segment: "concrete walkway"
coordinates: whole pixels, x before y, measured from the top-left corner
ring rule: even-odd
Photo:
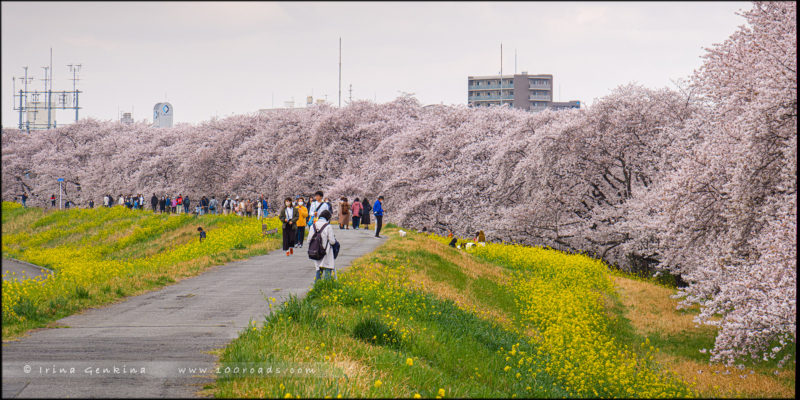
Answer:
[[[38,276],[44,276],[51,273],[52,271],[42,267],[35,266],[35,265],[17,260],[2,258],[2,280],[8,280],[14,277],[21,279],[32,278]]]
[[[2,397],[102,397],[107,398],[130,397],[195,397],[198,390],[215,379],[212,374],[191,375],[180,368],[212,367],[218,358],[208,351],[225,347],[252,320],[262,324],[269,309],[264,297],[275,297],[280,303],[291,294],[304,295],[313,283],[315,271],[304,247],[288,258],[280,249],[266,255],[211,268],[202,274],[152,292],[132,297],[122,302],[67,317],[58,321],[64,328],[39,330],[19,340],[2,344]],[[373,239],[373,230],[341,231],[335,226],[335,234],[341,245],[341,252],[336,261],[338,271],[350,264],[354,259],[372,251],[386,239]]]

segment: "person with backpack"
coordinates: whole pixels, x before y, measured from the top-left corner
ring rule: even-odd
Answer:
[[[286,197],[284,206],[279,213],[279,219],[282,223],[283,245],[283,249],[288,257],[293,254],[293,248],[296,237],[295,227],[299,217],[299,213],[297,209],[292,206],[292,201],[290,197]]]
[[[190,210],[190,200],[188,194],[186,197],[182,198],[183,207],[184,211],[185,214],[189,214]]]
[[[308,216],[308,211],[304,204],[304,200],[302,197],[298,199],[296,207],[298,211],[297,230],[296,244],[295,247],[302,249],[303,245]]]
[[[211,199],[209,201],[208,209],[211,214],[216,214],[217,208],[217,201],[215,197],[215,196],[212,195]]]
[[[376,229],[375,238],[380,238],[379,234],[382,227],[382,219],[384,211],[382,205],[382,201],[384,200],[383,196],[379,196],[378,199],[373,206],[373,213],[376,219]]]
[[[362,211],[362,217],[359,225],[364,225],[365,229],[369,229],[370,222],[370,218],[372,207],[368,199],[365,197],[361,202],[363,210]]]
[[[314,260],[316,271],[315,282],[323,277],[330,278],[332,272],[335,279],[334,251],[333,246],[336,241],[333,230],[329,225],[331,214],[329,210],[323,210],[318,216],[316,221],[311,224],[309,233],[310,237],[308,249],[309,258]]]
[[[350,217],[350,205],[346,197],[340,199],[340,205],[339,213],[340,211],[339,222],[339,229],[349,229]]]
[[[226,197],[223,203],[223,213],[224,215],[228,215],[230,212],[231,204],[231,200],[230,196],[226,196]]]
[[[362,210],[362,205],[359,200],[359,198],[355,198],[354,202],[352,204],[351,209],[353,225],[354,230],[357,230],[359,227]]]

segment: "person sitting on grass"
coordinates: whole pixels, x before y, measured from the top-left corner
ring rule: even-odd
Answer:
[[[201,243],[206,237],[206,233],[203,229],[202,227],[198,227],[197,229],[199,233],[199,239]]]

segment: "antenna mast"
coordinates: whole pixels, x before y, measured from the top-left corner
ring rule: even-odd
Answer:
[[[341,107],[341,37],[339,37],[339,81],[338,88],[339,86],[338,102],[338,106]]]

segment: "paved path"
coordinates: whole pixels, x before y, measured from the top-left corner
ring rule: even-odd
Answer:
[[[211,268],[202,274],[152,292],[132,297],[122,302],[64,318],[58,321],[64,328],[39,330],[22,339],[2,344],[2,397],[191,397],[206,384],[213,381],[213,376],[192,376],[180,373],[178,368],[212,366],[218,358],[206,352],[225,347],[252,320],[262,323],[268,310],[264,296],[277,298],[280,303],[291,294],[304,295],[312,285],[315,273],[312,261],[308,259],[305,249],[299,249],[289,258],[280,250],[264,255]],[[339,270],[348,265],[356,258],[375,249],[385,239],[375,239],[373,231],[340,231],[337,226],[334,234],[343,246],[336,262]],[[145,367],[145,374],[132,374],[133,370],[140,371]]]
[[[32,278],[36,276],[41,276],[49,274],[52,271],[31,264],[14,260],[3,258],[2,261],[2,279],[5,280],[15,277],[19,279],[23,278]]]

